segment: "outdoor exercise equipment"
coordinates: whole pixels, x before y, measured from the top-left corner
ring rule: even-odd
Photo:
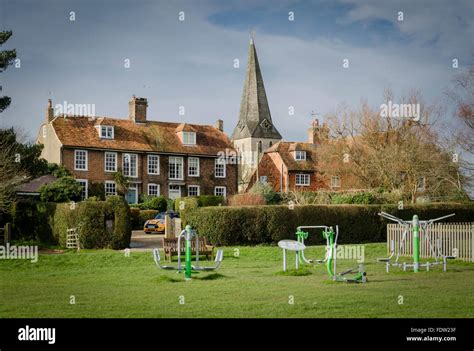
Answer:
[[[336,252],[337,246],[337,242],[339,234],[338,225],[335,225],[336,230],[334,231],[333,227],[321,226],[324,229],[322,233],[323,236],[326,240],[326,255],[324,260],[317,260],[318,263],[326,263],[326,267],[328,274],[332,280],[340,282],[357,283],[363,283],[367,282],[367,277],[363,264],[359,264],[358,266],[344,271],[337,275],[337,256]],[[354,276],[350,277],[345,276],[356,271],[358,272]]]
[[[188,224],[178,237],[178,265],[176,266],[161,265],[161,259],[158,248],[153,249],[153,254],[156,265],[161,269],[168,270],[175,270],[180,274],[184,269],[185,275],[185,280],[191,280],[191,274],[201,271],[210,271],[217,270],[221,265],[223,258],[223,250],[218,250],[215,259],[213,266],[200,266],[199,261],[199,238],[197,232],[191,228]],[[184,268],[182,267],[181,256],[181,241],[183,237],[185,241],[185,263]],[[192,264],[192,254],[191,243],[194,238],[195,240],[195,248],[196,252],[195,261],[195,265]]]
[[[297,241],[303,244],[304,246],[304,240],[308,239],[309,233],[304,231],[302,230],[304,229],[319,229],[324,227],[322,226],[299,226],[296,233]],[[306,263],[309,264],[313,263],[313,259],[307,259],[304,254],[304,249],[300,251],[299,252],[299,256],[298,254],[299,262],[302,264]]]
[[[413,267],[414,272],[419,272],[420,267],[426,267],[427,272],[433,266],[443,264],[443,271],[445,272],[447,268],[447,260],[456,258],[453,256],[442,255],[440,241],[437,239],[436,251],[432,244],[431,240],[427,232],[428,229],[433,223],[455,215],[454,213],[434,219],[424,220],[419,220],[418,216],[414,215],[411,221],[401,219],[385,212],[380,212],[378,215],[392,221],[396,222],[402,226],[404,230],[398,251],[394,263],[392,259],[395,254],[395,245],[393,239],[390,244],[390,256],[387,258],[378,258],[378,262],[385,262],[387,274],[389,272],[390,266],[402,267],[405,272],[409,267]],[[406,262],[400,263],[398,262],[406,241],[410,226],[412,226],[413,240],[413,263],[408,265]],[[420,264],[420,235],[423,234],[432,254],[435,259],[435,262],[427,262],[424,264]]]
[[[298,241],[292,240],[282,240],[278,242],[278,246],[283,249],[283,271],[287,272],[286,271],[287,269],[287,265],[286,252],[287,250],[294,251],[295,251],[295,257],[296,269],[300,268],[299,267],[299,253],[303,250],[305,249],[305,245],[302,243]]]

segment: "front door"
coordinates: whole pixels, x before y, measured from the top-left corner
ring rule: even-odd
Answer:
[[[181,197],[181,190],[179,185],[169,185],[169,195],[168,193],[169,198],[174,200],[175,199]]]
[[[137,185],[135,184],[131,184],[130,186],[129,184],[128,190],[126,194],[126,199],[129,204],[136,204],[138,201],[138,192]]]

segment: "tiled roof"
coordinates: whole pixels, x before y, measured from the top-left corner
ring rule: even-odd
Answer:
[[[283,161],[287,167],[291,171],[313,171],[317,170],[317,145],[311,143],[299,142],[290,142],[280,141],[264,152],[267,153],[271,153],[275,152],[279,153]],[[306,161],[296,161],[293,154],[294,150],[302,151],[306,151]]]
[[[56,176],[50,175],[44,175],[27,182],[20,185],[15,188],[16,192],[23,193],[38,193],[42,185],[48,184],[53,182],[57,180]]]
[[[196,145],[190,146],[184,146],[178,137],[176,130],[180,125],[179,123],[151,121],[144,123],[136,123],[127,119],[120,119],[104,117],[99,118],[66,116],[68,117],[57,117],[52,123],[55,131],[61,143],[66,147],[112,149],[117,150],[144,152],[156,152],[173,153],[215,155],[221,150],[234,149],[227,135],[210,125],[196,125],[186,124],[185,128],[196,132]],[[114,140],[100,138],[96,127],[97,123],[114,127]]]

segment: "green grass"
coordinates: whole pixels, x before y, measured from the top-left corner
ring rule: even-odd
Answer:
[[[368,244],[365,249],[366,259],[365,265],[369,280],[367,284],[336,283],[329,280],[324,266],[307,266],[298,274],[291,270],[285,274],[281,272],[282,254],[278,247],[263,246],[255,247],[240,247],[240,257],[234,257],[234,248],[225,248],[224,260],[220,269],[214,272],[196,274],[191,282],[185,282],[183,275],[170,271],[158,270],[153,261],[151,253],[131,253],[131,257],[125,257],[123,252],[104,250],[84,250],[79,253],[67,252],[63,254],[41,255],[37,264],[18,260],[0,260],[0,317],[6,318],[15,317],[474,317],[474,265],[461,262],[450,262],[447,274],[439,266],[430,271],[416,274],[395,269],[387,275],[383,264],[375,262],[376,257],[385,257],[385,244]],[[324,254],[324,247],[311,247],[306,250],[306,257],[321,258]],[[339,271],[354,265],[354,261],[339,260]],[[76,305],[69,304],[71,295],[75,295]],[[294,261],[292,253],[289,257],[289,264],[292,269]],[[403,304],[398,304],[399,296],[403,296]],[[288,304],[292,295],[295,304]],[[184,297],[184,304],[180,304],[180,297]]]

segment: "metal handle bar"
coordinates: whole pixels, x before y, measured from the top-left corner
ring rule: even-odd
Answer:
[[[327,226],[301,226],[297,227],[297,229],[298,231],[302,229],[323,229],[327,230],[331,228]]]

